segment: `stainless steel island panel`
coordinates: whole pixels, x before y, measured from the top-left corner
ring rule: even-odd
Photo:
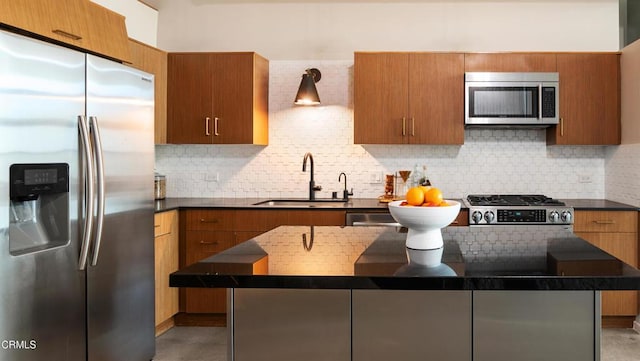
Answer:
[[[472,352],[471,329],[471,291],[426,291],[404,290],[353,290],[353,361],[424,360],[455,361],[470,361]]]
[[[541,360],[550,361],[599,361],[600,357],[599,345],[600,341],[599,329],[600,309],[599,292],[595,291],[473,291],[473,327],[474,361],[537,361]]]
[[[351,359],[351,290],[283,289],[233,289],[231,297],[233,301],[230,333],[232,349],[231,359],[235,361],[271,361],[294,360],[317,361],[325,360],[340,361],[347,361]]]

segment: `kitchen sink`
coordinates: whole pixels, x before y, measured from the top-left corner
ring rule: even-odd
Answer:
[[[340,199],[318,199],[314,200],[300,199],[272,199],[252,204],[257,206],[274,207],[296,207],[325,208],[340,208],[344,207],[348,203],[344,200]]]

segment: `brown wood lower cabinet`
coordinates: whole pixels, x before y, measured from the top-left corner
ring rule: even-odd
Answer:
[[[638,235],[637,231],[638,217],[638,211],[590,211],[580,210],[575,212],[574,231],[578,236],[634,267],[638,268]],[[638,312],[638,291],[602,291],[602,314],[604,327],[631,327]]]
[[[469,213],[468,209],[461,209],[458,215],[454,221],[452,222],[450,226],[469,226]]]
[[[259,235],[281,225],[296,225],[341,226],[345,224],[345,210],[246,210],[238,209],[193,209],[180,211],[180,267],[192,264]],[[227,302],[225,289],[181,288],[180,293],[180,313],[176,318],[176,324],[183,325],[222,325],[226,323]]]
[[[233,231],[191,231],[187,230],[185,241],[187,250],[185,260],[185,265],[192,264],[222,251],[234,245]],[[184,294],[183,311],[190,313],[226,313],[226,294],[224,289],[215,289],[187,288]]]
[[[179,311],[178,290],[169,286],[169,275],[178,270],[179,239],[178,234],[178,212],[174,210],[155,214],[155,238],[154,242],[155,258],[155,317],[156,335],[160,334],[172,327],[174,322],[173,317]]]

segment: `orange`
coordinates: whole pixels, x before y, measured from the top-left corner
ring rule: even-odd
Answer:
[[[433,206],[437,206],[441,204],[443,201],[443,195],[441,191],[437,188],[435,187],[431,187],[424,195],[424,201],[433,205]]]
[[[427,191],[432,187],[430,186],[426,186],[418,185],[420,186],[416,186],[421,189],[425,195],[426,196]]]
[[[420,206],[424,202],[425,196],[424,192],[418,187],[412,187],[407,191],[406,196],[406,200],[409,205]]]

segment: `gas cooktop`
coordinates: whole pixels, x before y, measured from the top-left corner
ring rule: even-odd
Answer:
[[[573,208],[567,207],[565,203],[555,199],[542,195],[520,195],[508,194],[506,195],[468,195],[464,201],[469,209],[469,219],[470,225],[511,225],[518,224],[537,225],[541,224],[548,225],[569,225],[573,223]]]
[[[539,206],[543,205],[560,206],[566,206],[562,201],[541,195],[470,195],[466,198],[470,205],[479,206]]]

